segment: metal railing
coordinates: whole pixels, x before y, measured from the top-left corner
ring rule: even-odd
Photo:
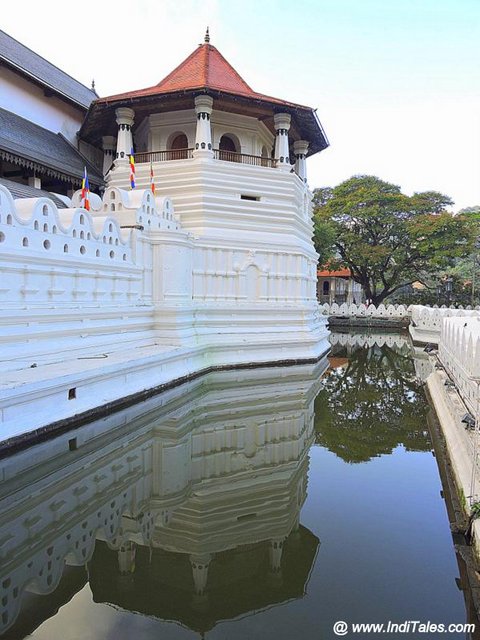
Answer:
[[[161,162],[178,160],[189,159],[193,158],[193,148],[187,148],[185,149],[176,149],[159,151],[135,153],[135,162],[140,163]]]
[[[250,165],[274,168],[278,165],[275,159],[223,150],[217,149],[213,149],[215,159],[224,161]],[[135,163],[163,162],[193,158],[193,148],[188,148],[184,149],[180,149],[134,153]]]
[[[231,162],[259,166],[275,168],[277,163],[275,159],[247,154],[243,154],[235,152],[218,149],[214,149],[214,155],[215,159]]]

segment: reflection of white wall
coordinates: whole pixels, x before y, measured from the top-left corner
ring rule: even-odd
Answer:
[[[76,133],[80,127],[84,113],[82,109],[74,107],[54,96],[46,97],[43,89],[30,82],[4,67],[0,67],[0,107],[12,112],[38,125],[56,133],[60,132],[69,140],[76,144]]]
[[[332,332],[329,337],[329,341],[333,347],[338,345],[356,347],[369,347],[386,345],[396,351],[399,352],[405,351],[410,353],[411,347],[411,342],[405,335],[398,333],[383,333],[363,334],[359,332],[353,333],[336,333]]]
[[[91,558],[96,539],[105,540],[112,549],[120,550],[121,568],[133,567],[134,543],[157,546],[192,555],[204,566],[210,553],[265,540],[282,541],[298,523],[299,512],[306,495],[307,454],[313,438],[314,403],[326,361],[316,364],[280,369],[260,369],[214,373],[207,377],[174,388],[155,398],[44,443],[6,459],[3,481],[13,485],[19,507],[12,516],[10,494],[0,499],[0,581],[8,585],[0,605],[0,634],[17,618],[24,591],[45,594],[53,592],[66,565],[82,566]],[[197,590],[208,579],[206,574],[197,576]],[[68,449],[72,438],[78,446],[78,451]],[[69,452],[69,464],[65,467],[65,452]],[[272,562],[278,568],[280,552]],[[206,518],[198,529],[198,518]]]

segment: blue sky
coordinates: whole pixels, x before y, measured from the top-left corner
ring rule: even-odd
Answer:
[[[332,146],[309,161],[310,187],[335,185],[354,174],[370,173],[400,185],[406,193],[434,189],[450,195],[456,202],[454,209],[480,203],[480,0],[297,0],[146,0],[106,2],[83,0],[76,15],[62,0],[45,0],[41,3],[26,0],[3,11],[1,28],[88,85],[94,76],[98,92],[103,95],[154,85],[188,55],[203,38],[206,25],[210,26],[212,42],[255,90],[318,108],[318,113]]]

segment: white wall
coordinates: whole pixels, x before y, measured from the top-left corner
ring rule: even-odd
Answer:
[[[48,130],[61,133],[76,146],[76,133],[79,129],[83,119],[85,111],[68,104],[55,96],[49,97],[45,96],[43,89],[3,66],[0,66],[0,107],[12,112]]]
[[[155,164],[158,197],[150,194],[150,163],[137,165],[137,189],[127,191],[129,171],[122,163],[112,172],[103,199],[92,197],[90,214],[80,208],[79,191],[72,197],[72,208],[58,211],[47,199],[12,200],[6,189],[0,189],[0,270],[0,339],[3,357],[0,367],[9,381],[0,394],[0,438],[11,437],[40,426],[164,384],[210,367],[321,358],[328,349],[326,319],[320,316],[315,293],[317,257],[311,241],[312,227],[308,188],[296,175],[273,169],[199,158]],[[240,193],[253,190],[261,194],[259,202],[241,200]],[[71,388],[78,390],[74,402],[68,396]]]
[[[439,344],[438,357],[454,382],[463,400],[473,415],[480,419],[480,404],[479,390],[480,370],[480,315],[477,311],[473,317],[445,317],[441,322],[441,328]]]

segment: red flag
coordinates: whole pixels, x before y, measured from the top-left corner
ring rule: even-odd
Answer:
[[[155,196],[155,184],[154,180],[153,165],[151,160],[150,173],[150,186],[152,194]]]
[[[87,211],[90,211],[90,207],[89,196],[90,192],[88,179],[86,167],[84,167],[84,177],[82,181],[81,204]]]

